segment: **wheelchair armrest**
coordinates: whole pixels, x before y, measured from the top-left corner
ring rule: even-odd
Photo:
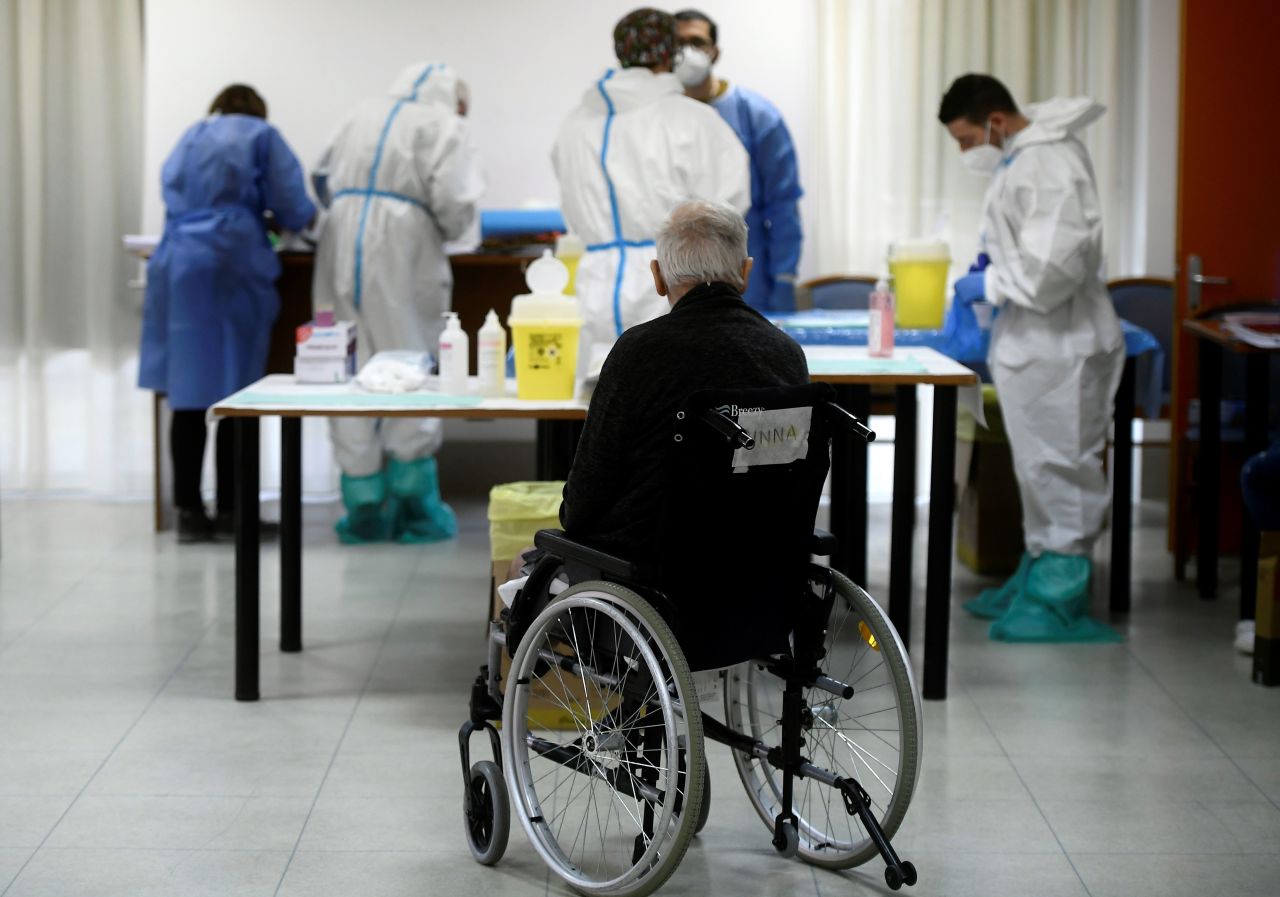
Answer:
[[[838,546],[838,540],[831,532],[815,527],[810,544],[810,554],[822,557],[831,556]]]
[[[545,529],[537,532],[534,541],[536,547],[567,561],[574,561],[613,576],[627,580],[636,580],[638,575],[634,565],[630,562],[571,540],[562,530]]]

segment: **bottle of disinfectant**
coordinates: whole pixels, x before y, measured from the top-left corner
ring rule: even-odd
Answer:
[[[438,390],[442,393],[452,395],[466,394],[468,385],[469,339],[461,327],[457,312],[447,312],[443,315],[447,322],[439,340],[439,379]]]
[[[499,398],[505,396],[506,332],[500,322],[495,310],[491,309],[477,335],[477,372],[481,396]]]
[[[895,297],[886,279],[881,278],[869,298],[868,353],[872,357],[883,358],[892,357],[894,347],[895,307]]]

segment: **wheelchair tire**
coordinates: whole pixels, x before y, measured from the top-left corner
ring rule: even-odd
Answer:
[[[864,590],[833,570],[836,599],[828,625],[824,673],[854,687],[854,697],[846,700],[815,688],[807,689],[804,697],[812,719],[804,733],[805,755],[814,764],[846,778],[856,778],[869,794],[877,820],[888,838],[896,832],[907,810],[920,772],[922,719],[919,696],[903,644],[884,611]],[[799,855],[811,864],[834,869],[852,868],[878,856],[878,851],[857,817],[848,815],[840,795],[831,787],[813,779],[794,779],[793,811],[799,819]],[[730,671],[724,694],[727,725],[768,744],[777,744],[783,682],[757,664],[749,662]],[[782,773],[763,760],[734,751],[734,759],[749,798],[770,832],[781,809]]]
[[[471,769],[467,799],[464,805],[464,822],[468,845],[476,862],[488,866],[496,864],[502,857],[508,844],[510,820],[510,804],[502,771],[496,763],[487,760],[474,763]]]
[[[516,653],[507,681],[502,734],[505,774],[514,809],[533,846],[552,871],[576,891],[595,897],[644,897],[667,881],[686,853],[703,806],[706,779],[701,714],[687,663],[669,626],[650,604],[628,589],[605,581],[576,585],[550,601],[530,625]]]

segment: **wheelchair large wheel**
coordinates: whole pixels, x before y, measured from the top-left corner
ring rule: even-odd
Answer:
[[[833,570],[835,598],[825,643],[824,673],[855,688],[853,698],[844,699],[815,688],[805,690],[804,754],[812,763],[845,778],[855,778],[867,790],[876,817],[887,836],[894,835],[907,810],[920,770],[922,717],[918,695],[903,644],[883,611],[866,592]],[[812,864],[835,869],[855,867],[879,854],[858,817],[849,815],[837,789],[805,777],[794,781],[793,811],[799,819],[799,855]],[[724,697],[727,725],[771,746],[780,743],[783,681],[754,662],[730,670]],[[770,831],[781,809],[782,773],[766,761],[734,751],[735,762],[749,798]]]
[[[530,625],[514,657],[504,702],[503,729],[504,768],[515,812],[539,855],[557,875],[581,894],[642,897],[660,886],[678,866],[692,839],[704,798],[705,769],[701,715],[686,661],[668,625],[651,605],[625,588],[604,581],[577,585],[551,601]]]

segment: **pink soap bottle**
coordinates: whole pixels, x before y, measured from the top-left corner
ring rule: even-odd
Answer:
[[[890,289],[888,281],[882,278],[878,280],[869,300],[868,353],[871,357],[886,358],[892,357],[894,345],[894,322],[896,301],[894,294]]]

